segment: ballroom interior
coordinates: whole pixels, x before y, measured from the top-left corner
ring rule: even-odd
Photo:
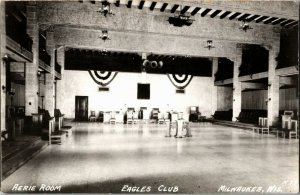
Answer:
[[[76,0],[72,1],[0,1],[1,135],[1,190],[6,193],[32,192],[39,193],[198,193],[241,192],[233,187],[249,187],[257,193],[299,193],[299,90],[298,37],[299,1],[268,1],[152,0]],[[23,186],[17,189],[16,184]]]

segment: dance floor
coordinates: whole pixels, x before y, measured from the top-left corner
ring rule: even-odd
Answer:
[[[184,138],[165,138],[166,125],[150,124],[139,124],[129,125],[119,124],[113,125],[98,123],[82,123],[72,122],[73,133],[63,145],[50,145],[44,150],[3,181],[1,186],[3,192],[24,192],[24,186],[29,186],[27,190],[31,189],[38,193],[50,192],[104,193],[137,192],[162,193],[167,190],[178,193],[216,193],[231,190],[235,187],[246,190],[260,190],[261,193],[274,192],[286,193],[291,192],[298,192],[299,176],[299,140],[278,138],[273,135],[260,135],[251,131],[205,123],[195,123],[191,125],[192,137]],[[16,190],[19,186],[21,191]]]

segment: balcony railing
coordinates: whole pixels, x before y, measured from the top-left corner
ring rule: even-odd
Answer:
[[[6,15],[6,35],[19,44],[20,44],[21,47],[29,51],[30,52],[32,52],[32,46],[33,42],[29,35],[26,32],[26,19],[24,19],[21,21],[17,20],[12,14],[8,13]]]
[[[50,66],[51,57],[45,50],[40,48],[39,53],[39,59],[43,61],[46,65]]]
[[[56,61],[55,66],[55,71],[60,74],[61,74],[61,67]]]

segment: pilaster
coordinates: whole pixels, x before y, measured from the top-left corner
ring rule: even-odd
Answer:
[[[62,46],[61,46],[57,48],[57,61],[60,66],[61,64],[61,80],[57,80],[56,83],[56,99],[57,109],[60,109],[61,112],[64,113],[64,106],[65,98],[64,100],[65,94],[65,85],[64,72],[65,54],[65,48]],[[74,103],[75,105],[75,102]]]
[[[33,113],[37,113],[38,111],[38,76],[37,71],[38,73],[39,59],[39,29],[37,21],[37,12],[36,3],[34,2],[30,2],[27,6],[27,32],[32,39],[33,41],[32,49],[33,55],[33,62],[31,63],[26,63],[25,76],[25,113],[26,115],[30,115]]]
[[[279,46],[275,45],[269,49],[269,61],[268,80],[268,120],[270,125],[274,125],[278,122],[279,110],[279,76],[276,75],[276,60],[275,60],[278,55],[279,51]]]
[[[211,110],[211,114],[214,114],[217,109],[217,104],[218,100],[217,95],[218,97],[217,89],[218,87],[214,85],[215,77],[216,72],[217,74],[218,68],[218,58],[213,58],[212,69],[212,101]]]
[[[241,103],[242,91],[241,83],[238,79],[239,75],[239,68],[241,64],[242,60],[242,46],[238,45],[237,44],[236,52],[236,56],[233,58],[234,62],[233,82],[233,114],[232,121],[236,121],[236,117],[238,117],[240,112],[241,112]]]
[[[54,82],[55,62],[54,34],[52,31],[47,31],[46,34],[46,47],[47,53],[51,56],[51,60],[50,63],[51,69],[50,73],[47,73],[46,75],[45,90],[45,109],[49,111],[50,116],[54,116],[55,96],[54,98],[55,90]]]
[[[1,120],[0,125],[1,129],[0,130],[2,130],[6,128],[5,122],[6,106],[6,90],[1,88],[6,86],[6,65],[4,61],[3,62],[3,58],[6,54],[6,39],[5,20],[5,1],[0,1],[0,59],[0,74],[1,98],[0,102],[1,100],[0,108],[1,106]]]

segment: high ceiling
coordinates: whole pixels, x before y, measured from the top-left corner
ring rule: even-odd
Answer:
[[[229,2],[227,1],[224,7],[224,1],[175,1],[163,1],[165,2],[157,1],[133,0],[109,0],[109,2],[117,7],[124,4],[127,8],[140,9],[148,9],[152,11],[156,10],[160,10],[160,12],[165,12],[172,13],[179,12],[182,14],[187,14],[193,16],[197,14],[201,15],[201,17],[207,17],[217,19],[223,19],[243,21],[258,23],[263,24],[276,25],[286,27],[296,27],[298,24],[298,19],[297,14],[290,12],[290,15],[285,15],[283,14],[270,12],[273,6],[279,6],[284,10],[283,8],[287,8],[293,6],[297,6],[296,2],[290,1],[282,2],[278,1],[266,2],[254,2],[248,1],[247,4],[244,2],[239,2],[238,0]],[[240,9],[237,11],[231,8],[232,3],[239,4],[242,8],[243,6],[247,9]],[[257,9],[257,6],[255,11],[247,8],[253,6],[250,4],[257,4],[261,10]],[[101,4],[102,1],[87,1],[92,4]],[[86,1],[80,0],[78,1],[82,3],[86,2]],[[218,7],[213,3],[216,2]],[[267,9],[263,8],[267,5]],[[283,5],[283,3],[287,3]]]

